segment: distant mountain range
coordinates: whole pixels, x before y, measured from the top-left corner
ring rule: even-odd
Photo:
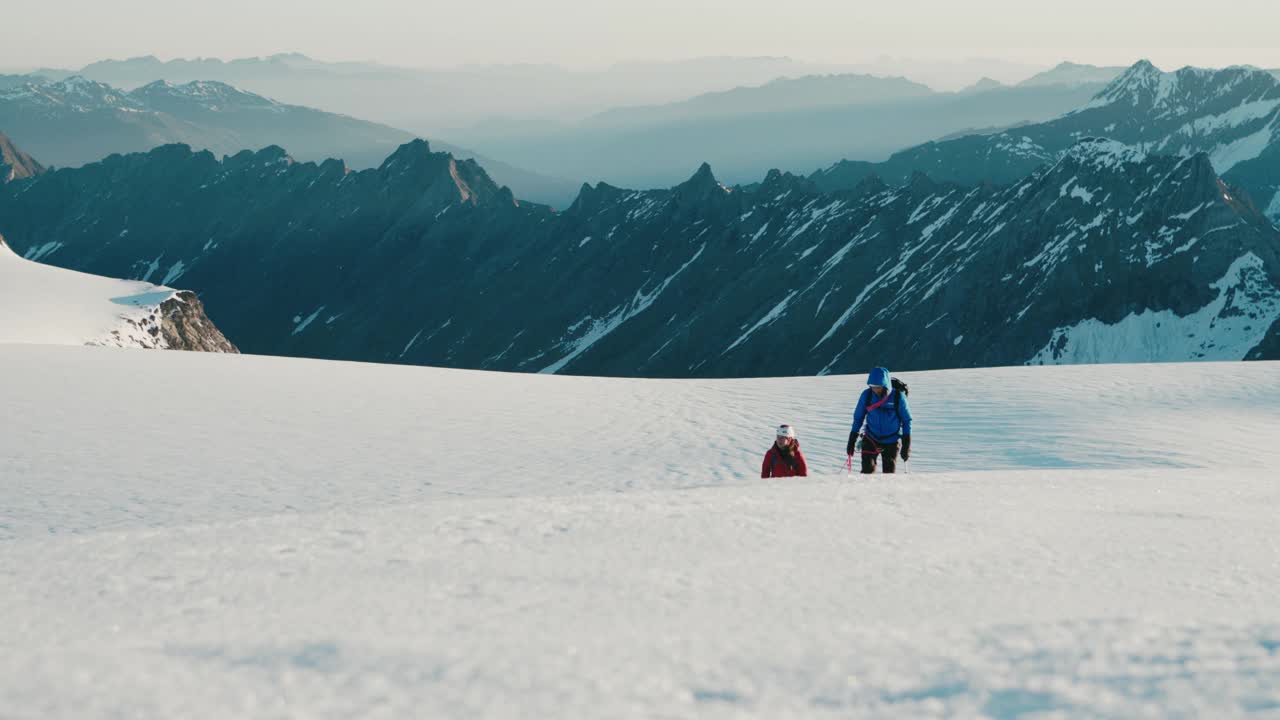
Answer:
[[[1125,71],[1126,67],[1101,67],[1067,62],[1063,62],[1051,69],[1041,72],[1014,84],[1018,87],[1073,86],[1105,86]],[[978,92],[1006,87],[1009,83],[1004,83],[989,77],[985,77],[963,90],[967,92]]]
[[[1102,67],[1068,62],[1064,62],[1053,68],[1035,75],[1017,84],[1024,87],[1051,85],[1103,85],[1108,84],[1126,71],[1126,67]]]
[[[842,157],[876,162],[903,148],[959,133],[997,129],[1049,119],[1080,105],[1114,75],[1112,69],[1065,63],[1014,86],[1004,85],[1035,71],[1031,68],[980,60],[922,64],[888,57],[866,65],[817,65],[780,58],[704,58],[673,63],[628,63],[593,72],[574,72],[551,66],[532,65],[463,67],[447,70],[417,70],[366,63],[325,63],[296,54],[226,61],[211,59],[161,61],[153,57],[94,63],[77,72],[115,87],[134,89],[156,83],[223,82],[272,98],[382,122],[420,134],[442,135],[477,152],[433,141],[436,147],[479,160],[502,183],[511,186],[520,197],[564,208],[578,185],[558,178],[584,179],[640,187],[663,187],[679,181],[689,162],[711,161],[727,182],[753,182],[773,166],[807,173]],[[390,149],[385,142],[371,148],[361,139],[353,149],[315,148],[307,137],[253,137],[233,148],[170,126],[147,135],[224,152],[273,144],[286,144],[299,159],[345,158],[355,168],[374,167]],[[917,82],[882,74],[895,67],[931,72],[970,74],[984,70],[996,78],[960,94],[936,92]],[[9,132],[47,161],[58,164],[55,155],[9,126]]]
[[[626,126],[640,127],[699,118],[718,118],[777,111],[781,109],[796,110],[882,104],[931,97],[936,93],[927,86],[902,78],[889,78],[864,75],[845,74],[805,76],[798,78],[778,78],[760,86],[742,87],[700,95],[684,101],[662,105],[615,108],[592,116],[585,124],[590,127]]]
[[[337,157],[355,169],[377,166],[397,146],[414,138],[410,133],[379,124],[300,106],[283,104],[220,82],[196,81],[177,86],[160,80],[126,92],[109,85],[76,76],[62,80],[32,80],[0,90],[0,127],[43,162],[58,166],[75,166],[102,159],[108,154],[144,151],[163,144],[181,143],[223,154],[288,142],[301,158],[318,161]],[[521,197],[562,207],[571,201],[577,184],[527,171],[487,158],[482,158],[504,184],[510,185]],[[441,144],[462,157],[476,157],[471,151]]]
[[[402,146],[377,169],[347,174],[339,163],[296,163],[277,147],[225,159],[172,146],[0,185],[0,228],[17,250],[66,267],[122,277],[160,278],[196,289],[227,335],[247,352],[507,370],[637,376],[750,376],[856,372],[876,364],[912,369],[1056,362],[1280,358],[1280,233],[1248,202],[1222,183],[1205,152],[1184,157],[1149,154],[1113,140],[1081,140],[1025,177],[1004,186],[938,183],[919,173],[892,187],[872,178],[849,190],[826,192],[809,180],[775,171],[752,188],[725,188],[705,165],[690,179],[668,190],[634,191],[603,185],[585,188],[565,213],[520,204],[473,162],[459,161],[418,141]]]
[[[152,56],[99,62],[84,67],[77,73],[118,87],[133,88],[159,80],[180,83],[198,80],[216,80],[288,102],[367,118],[429,136],[448,134],[450,130],[497,118],[564,121],[573,120],[613,107],[672,102],[707,92],[763,83],[778,77],[849,71],[850,66],[805,63],[780,57],[705,58],[659,63],[624,63],[596,71],[574,71],[551,65],[476,65],[445,69],[413,69],[366,63],[326,63],[293,53],[267,57],[232,60],[202,59],[160,61]]]
[[[764,85],[705,95],[670,105],[612,110],[574,125],[554,126],[491,122],[485,126],[456,131],[455,138],[478,151],[557,176],[588,178],[639,187],[665,186],[679,180],[680,169],[692,160],[711,162],[727,183],[754,183],[772,167],[807,172],[830,165],[833,158],[850,157],[877,161],[900,149],[955,133],[1048,120],[1085,104],[1105,85],[1072,83],[986,88],[981,92],[939,93],[901,78],[839,75],[777,80]]]
[[[1128,69],[1083,106],[1059,118],[994,134],[968,136],[942,142],[932,142],[900,152],[880,164],[845,160],[811,176],[821,188],[833,190],[854,188],[872,175],[891,183],[901,182],[918,171],[938,179],[966,184],[1014,182],[1045,163],[1054,163],[1082,138],[1093,136],[1110,138],[1140,150],[1187,157],[1206,152],[1217,171],[1230,183],[1239,186],[1274,219],[1280,219],[1280,80],[1268,72],[1242,66],[1216,71],[1190,68],[1166,74],[1145,60]]]

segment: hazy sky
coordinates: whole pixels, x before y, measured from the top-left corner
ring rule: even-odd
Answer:
[[[1126,64],[1144,56],[1169,69],[1188,64],[1215,66],[1243,63],[1280,68],[1280,3],[1275,0],[1237,0],[1225,5],[1199,0],[837,0],[303,0],[8,0],[0,14],[9,30],[0,46],[0,67],[79,67],[93,60],[151,54],[164,58],[205,56],[228,58],[296,51],[324,60],[371,60],[407,66],[449,66],[467,63],[551,62],[574,67],[600,67],[619,60],[674,59],[715,55],[786,55],[805,60],[854,63],[882,54],[928,59],[979,56],[1048,64],[1064,59],[1101,64]]]

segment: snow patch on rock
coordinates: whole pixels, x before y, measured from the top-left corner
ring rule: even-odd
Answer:
[[[1273,130],[1274,122],[1258,131],[1249,135],[1219,146],[1210,153],[1210,158],[1214,168],[1219,174],[1225,173],[1240,163],[1258,158],[1273,141]]]
[[[576,358],[626,322],[648,309],[671,283],[701,256],[707,247],[704,243],[692,258],[650,292],[646,293],[642,289],[637,291],[634,297],[625,304],[616,308],[606,317],[592,322],[590,327],[584,335],[569,343],[570,351],[561,359],[542,369],[541,373],[556,374]]]
[[[1271,325],[1280,319],[1280,292],[1269,279],[1262,260],[1253,253],[1247,253],[1232,264],[1222,278],[1210,286],[1218,292],[1218,297],[1197,312],[1181,317],[1169,310],[1134,313],[1112,325],[1090,318],[1074,326],[1055,329],[1049,342],[1028,361],[1028,365],[1127,363],[1163,361],[1216,361],[1241,360],[1262,341]]]

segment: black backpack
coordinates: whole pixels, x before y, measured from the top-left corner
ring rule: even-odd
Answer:
[[[891,377],[891,383],[893,391],[899,392],[902,396],[909,396],[909,387],[907,383],[895,377]],[[895,403],[895,411],[900,422],[902,422],[901,407],[900,403]]]
[[[898,392],[904,397],[909,395],[909,388],[907,383],[895,377],[891,377],[891,383],[893,390]],[[901,403],[895,403],[895,411],[901,424],[903,421],[901,411]]]

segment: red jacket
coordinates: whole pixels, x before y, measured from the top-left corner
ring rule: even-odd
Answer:
[[[795,441],[792,460],[794,467],[782,456],[775,443],[770,449],[763,460],[761,478],[780,477],[807,477],[807,464],[797,441]]]

